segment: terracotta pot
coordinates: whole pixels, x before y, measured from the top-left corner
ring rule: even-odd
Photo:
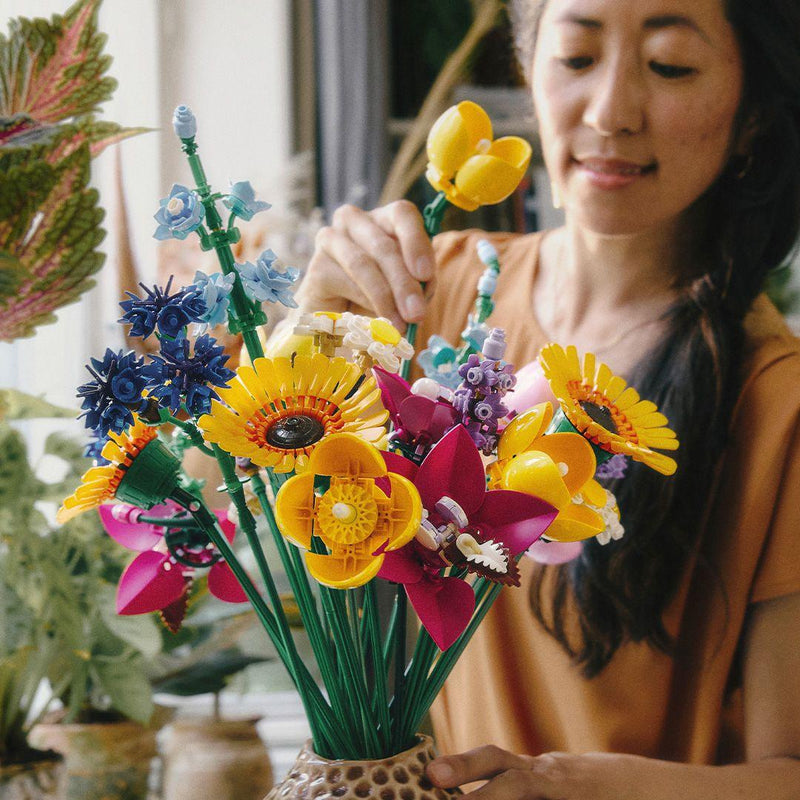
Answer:
[[[435,757],[433,742],[428,736],[420,736],[418,745],[386,759],[349,761],[324,759],[312,751],[310,742],[306,743],[286,778],[268,794],[266,800],[363,800],[368,797],[377,800],[444,800],[461,795],[460,790],[445,790],[434,787],[424,775],[425,766]]]
[[[256,730],[257,719],[232,720],[189,719],[175,721],[164,729],[158,738],[163,760],[163,800],[195,800],[206,796],[215,800],[261,800],[273,784],[273,774],[267,751]]]
[[[64,766],[63,758],[54,752],[41,753],[41,758],[36,760],[17,764],[0,764],[0,799],[5,800],[57,800],[60,796],[61,780],[63,776]]]
[[[142,800],[146,795],[151,760],[156,756],[155,729],[145,727],[137,723],[125,721],[110,723],[76,724],[51,723],[36,725],[29,738],[36,746],[49,748],[63,754],[65,759],[64,793],[61,800]]]

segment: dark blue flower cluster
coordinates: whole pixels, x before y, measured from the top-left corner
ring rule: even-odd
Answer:
[[[143,359],[131,351],[126,353],[113,351],[108,347],[102,360],[93,358],[87,368],[94,379],[79,387],[77,396],[83,399],[82,405],[86,427],[105,437],[110,430],[119,433],[134,422],[132,411],[139,410],[147,403],[142,397],[142,393],[146,386],[146,379],[143,373]]]
[[[129,300],[121,301],[120,305],[125,313],[119,322],[131,324],[130,335],[145,338],[152,334],[157,328],[159,336],[165,339],[176,339],[182,336],[187,325],[193,322],[199,322],[207,310],[201,288],[192,284],[170,295],[171,276],[165,288],[154,286],[152,290],[140,283],[147,297],[141,298],[128,291]]]
[[[152,356],[151,363],[143,368],[150,394],[175,414],[180,408],[184,397],[188,411],[195,415],[209,413],[212,399],[219,397],[210,386],[224,386],[236,373],[224,366],[228,359],[223,347],[212,337],[206,334],[196,338],[192,354],[189,340],[184,338],[162,342],[161,354]]]

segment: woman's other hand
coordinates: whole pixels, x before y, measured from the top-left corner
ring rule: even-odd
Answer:
[[[419,211],[411,202],[402,200],[368,212],[351,205],[342,206],[334,213],[331,225],[321,228],[316,237],[315,250],[296,298],[303,311],[352,311],[388,318],[402,330],[408,322],[419,322],[424,315],[427,296],[432,292],[435,266],[433,250]],[[420,282],[428,284],[424,292]]]
[[[597,753],[574,755],[563,753],[549,753],[538,756],[517,755],[494,746],[485,746],[457,755],[437,758],[427,767],[427,775],[434,784],[442,788],[451,788],[478,781],[487,782],[466,795],[477,800],[597,800],[622,800],[630,794],[631,783],[635,782],[636,764],[642,760],[635,756]]]

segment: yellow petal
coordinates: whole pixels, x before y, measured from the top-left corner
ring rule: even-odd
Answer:
[[[571,542],[584,540],[596,535],[605,529],[605,523],[600,515],[583,505],[570,504],[568,508],[561,512],[545,532],[546,537],[555,541],[564,542]]]
[[[568,469],[567,473],[563,476],[563,480],[570,495],[575,495],[593,476],[596,469],[596,458],[589,442],[581,434],[564,432],[540,437],[535,444],[537,450],[548,455],[556,465],[565,464]]]
[[[500,438],[498,446],[498,460],[504,460],[524,451],[530,447],[533,442],[547,427],[552,419],[553,413],[552,403],[546,402],[537,405],[514,418],[504,430]]]
[[[391,506],[385,531],[388,541],[385,549],[390,551],[402,547],[414,538],[422,519],[422,504],[418,491],[412,482],[400,475],[389,473],[391,492],[390,498]]]
[[[354,478],[374,478],[386,476],[387,470],[385,463],[378,450],[365,442],[357,435],[350,433],[338,433],[327,436],[318,443],[310,456],[308,468],[315,474],[329,476],[346,476]]]
[[[312,540],[314,512],[314,476],[311,472],[306,474],[293,476],[278,491],[275,504],[275,516],[281,533],[288,539],[303,548],[310,549]]]
[[[570,503],[570,494],[555,462],[545,453],[538,451],[527,451],[510,460],[503,473],[502,484],[503,488],[524,493],[538,497],[548,502],[559,510],[565,507]]]
[[[338,589],[353,588],[363,585],[377,575],[383,561],[383,556],[372,556],[371,554],[359,555],[349,553],[326,555],[306,552],[305,557],[307,566],[312,576],[321,584]]]

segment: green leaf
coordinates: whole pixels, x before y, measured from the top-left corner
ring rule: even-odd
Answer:
[[[108,697],[111,707],[130,719],[147,725],[153,711],[152,690],[144,674],[144,667],[137,659],[127,662],[93,663],[92,669],[95,673],[98,686]]]
[[[271,660],[264,657],[243,654],[238,648],[230,648],[212,654],[194,663],[189,667],[166,676],[154,682],[154,687],[159,691],[184,696],[218,692],[224,689],[229,679],[234,675],[252,664],[261,663]]]
[[[18,18],[10,20],[8,37],[0,36],[0,116],[9,117],[21,113],[27,114],[39,123],[50,123],[93,112],[110,97],[116,86],[116,80],[104,75],[112,59],[102,52],[106,37],[97,31],[97,13],[100,0],[80,0],[68,9],[63,17],[56,15],[51,20]]]
[[[147,658],[153,658],[160,652],[162,639],[158,624],[152,615],[146,614],[131,616],[118,615],[115,611],[115,587],[105,586],[98,598],[98,605],[103,623],[110,630],[112,634],[128,644]]]
[[[67,409],[50,403],[40,396],[35,396],[13,389],[0,389],[0,417],[11,420],[47,418],[75,418],[79,412],[74,409]]]

